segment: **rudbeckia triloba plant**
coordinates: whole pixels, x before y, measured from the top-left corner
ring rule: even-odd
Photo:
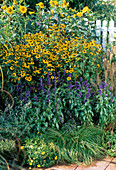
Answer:
[[[51,0],[50,5],[51,7],[49,12],[42,2],[36,4],[36,11],[30,11],[28,15],[27,14],[28,8],[25,3],[22,2],[21,4],[16,1],[14,3],[6,4],[2,4],[1,9],[1,30],[0,28],[1,35],[0,39],[1,43],[1,50],[0,54],[2,66],[7,70],[8,77],[8,81],[19,81],[22,79],[30,83],[36,83],[41,76],[44,79],[46,79],[48,71],[51,79],[54,79],[54,72],[57,77],[58,73],[62,76],[64,69],[66,73],[66,79],[70,73],[74,80],[83,75],[87,80],[90,77],[94,77],[96,69],[101,70],[101,55],[103,54],[101,45],[97,44],[94,38],[93,32],[96,31],[92,27],[91,22],[94,18],[92,13],[90,9],[86,6],[80,12],[70,8],[68,3],[64,0],[59,2]]]

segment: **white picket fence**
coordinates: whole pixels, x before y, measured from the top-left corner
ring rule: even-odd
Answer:
[[[103,20],[105,21],[98,20],[94,21],[91,22],[93,27],[93,24],[96,30],[96,36],[100,38],[98,38],[96,39],[97,43],[102,45],[104,51],[106,51],[106,48],[107,44],[112,44],[115,40],[116,42],[116,29],[115,25],[116,23],[112,20],[108,22],[109,21]],[[87,18],[83,19],[85,20],[85,25],[89,25],[88,19]],[[58,15],[56,15],[51,19],[54,19],[58,21]],[[92,30],[90,26],[90,31]]]
[[[105,52],[106,50],[106,45],[108,44],[112,44],[115,40],[116,42],[116,29],[115,25],[114,27],[115,23],[113,20],[109,21],[109,24],[108,21],[104,20],[102,23],[101,20],[97,20],[96,23],[96,36],[102,37],[97,39],[97,43],[102,43],[102,45]]]

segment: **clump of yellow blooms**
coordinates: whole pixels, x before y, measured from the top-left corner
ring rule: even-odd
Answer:
[[[41,32],[41,31],[35,34],[33,34],[29,33],[24,35],[24,40],[25,44],[21,44],[14,46],[7,51],[5,48],[0,56],[4,56],[3,60],[6,65],[10,65],[10,69],[12,73],[12,77],[18,80],[20,80],[20,78],[24,78],[27,81],[37,80],[38,78],[42,77],[43,79],[46,78],[48,71],[51,78],[51,79],[55,79],[53,74],[55,71],[56,75],[56,80],[59,70],[61,73],[65,70],[67,77],[69,73],[76,74],[77,72],[77,68],[80,69],[80,64],[84,59],[84,55],[89,55],[89,58],[92,59],[92,64],[95,64],[96,60],[95,56],[99,55],[99,54],[101,50],[101,46],[96,44],[96,42],[94,41],[87,42],[87,41],[83,36],[80,38],[76,36],[68,38],[66,35],[66,25],[62,24],[57,25],[57,24],[52,25],[54,26],[49,26],[48,30],[46,30],[46,33]],[[96,68],[98,65],[97,64],[96,62]],[[69,77],[67,80],[71,79]]]

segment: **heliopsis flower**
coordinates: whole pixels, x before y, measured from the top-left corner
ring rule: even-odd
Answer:
[[[13,12],[13,8],[11,6],[6,9],[6,10],[8,14],[12,14]]]
[[[41,2],[35,5],[38,6],[41,8],[44,8],[44,4]]]
[[[4,6],[1,7],[2,9],[6,11],[7,8],[5,4]]]
[[[83,14],[83,12],[78,12],[77,14],[80,18]]]
[[[20,149],[23,150],[24,149],[24,145],[23,147],[22,145]]]
[[[84,13],[89,11],[89,8],[87,6],[83,8],[82,12]]]
[[[20,6],[19,10],[20,10],[21,13],[26,13],[27,12],[27,8],[24,6]]]
[[[29,165],[32,165],[32,162],[30,162]]]
[[[57,156],[56,155],[54,159],[57,160]]]
[[[43,155],[46,153],[44,151],[40,153]]]
[[[38,168],[41,167],[39,163],[37,166]]]
[[[71,81],[71,77],[67,77],[68,82],[70,79]]]

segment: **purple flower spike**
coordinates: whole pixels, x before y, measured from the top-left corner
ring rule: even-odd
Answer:
[[[38,99],[37,94],[34,98],[37,103],[38,101]]]
[[[28,89],[27,93],[30,98],[30,91]]]
[[[84,78],[80,77],[80,81],[82,81],[82,79]]]
[[[43,81],[42,80],[42,76],[40,79],[40,86],[41,90],[44,90]]]
[[[111,86],[110,85],[109,90],[111,90]]]
[[[99,92],[99,96],[101,96],[102,90],[100,89],[97,91]]]

